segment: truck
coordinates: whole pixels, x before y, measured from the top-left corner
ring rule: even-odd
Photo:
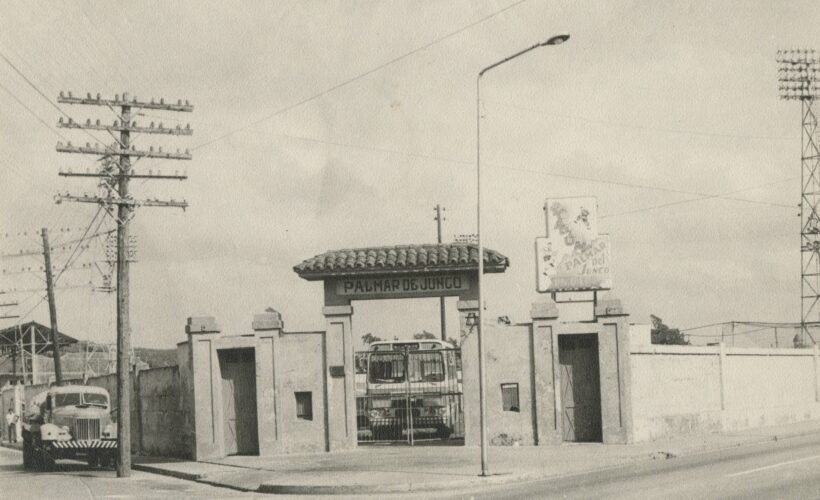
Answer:
[[[34,396],[26,407],[23,425],[23,464],[25,470],[51,470],[59,459],[84,459],[90,467],[115,467],[117,463],[117,427],[111,416],[111,406],[109,394],[104,388],[81,385],[67,385],[52,387]]]

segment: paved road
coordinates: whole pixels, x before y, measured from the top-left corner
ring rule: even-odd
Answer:
[[[611,499],[745,499],[749,498],[770,499],[820,499],[820,436],[805,436],[688,457],[664,459],[595,473],[587,473],[572,477],[498,487],[482,491],[458,494],[451,498],[496,498],[519,499],[542,498],[594,499],[604,498]]]
[[[122,499],[137,498],[141,499],[194,498],[216,499],[241,497],[246,498],[265,498],[269,496],[231,490],[179,479],[134,471],[131,477],[122,479],[115,477],[115,472],[110,470],[89,470],[86,465],[71,461],[61,461],[57,472],[49,473],[27,472],[22,469],[22,455],[19,451],[0,447],[0,498],[20,500],[28,499],[58,498],[67,500],[80,499]]]

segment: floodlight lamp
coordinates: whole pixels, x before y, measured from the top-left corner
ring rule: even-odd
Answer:
[[[561,44],[565,42],[570,38],[570,34],[563,34],[559,35],[553,36],[539,45],[543,46],[552,45],[557,45]]]

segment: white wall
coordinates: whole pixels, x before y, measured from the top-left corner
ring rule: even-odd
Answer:
[[[817,349],[776,349],[681,346],[645,346],[633,345],[630,355],[632,379],[632,401],[634,440],[638,442],[706,432],[729,432],[751,428],[820,418],[820,405],[818,397]]]

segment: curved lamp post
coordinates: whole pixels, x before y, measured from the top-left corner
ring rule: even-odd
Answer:
[[[477,335],[479,364],[479,390],[480,424],[481,465],[481,476],[488,476],[487,458],[486,394],[485,381],[485,356],[483,340],[483,291],[482,286],[484,267],[481,222],[482,197],[481,184],[480,143],[480,122],[481,78],[486,72],[535,49],[541,47],[561,44],[571,38],[567,33],[550,37],[545,41],[534,45],[496,62],[482,69],[477,75],[476,84],[477,92],[476,97],[476,130],[477,134],[476,145],[477,191],[477,235],[478,257],[478,279],[477,283],[478,295]]]

